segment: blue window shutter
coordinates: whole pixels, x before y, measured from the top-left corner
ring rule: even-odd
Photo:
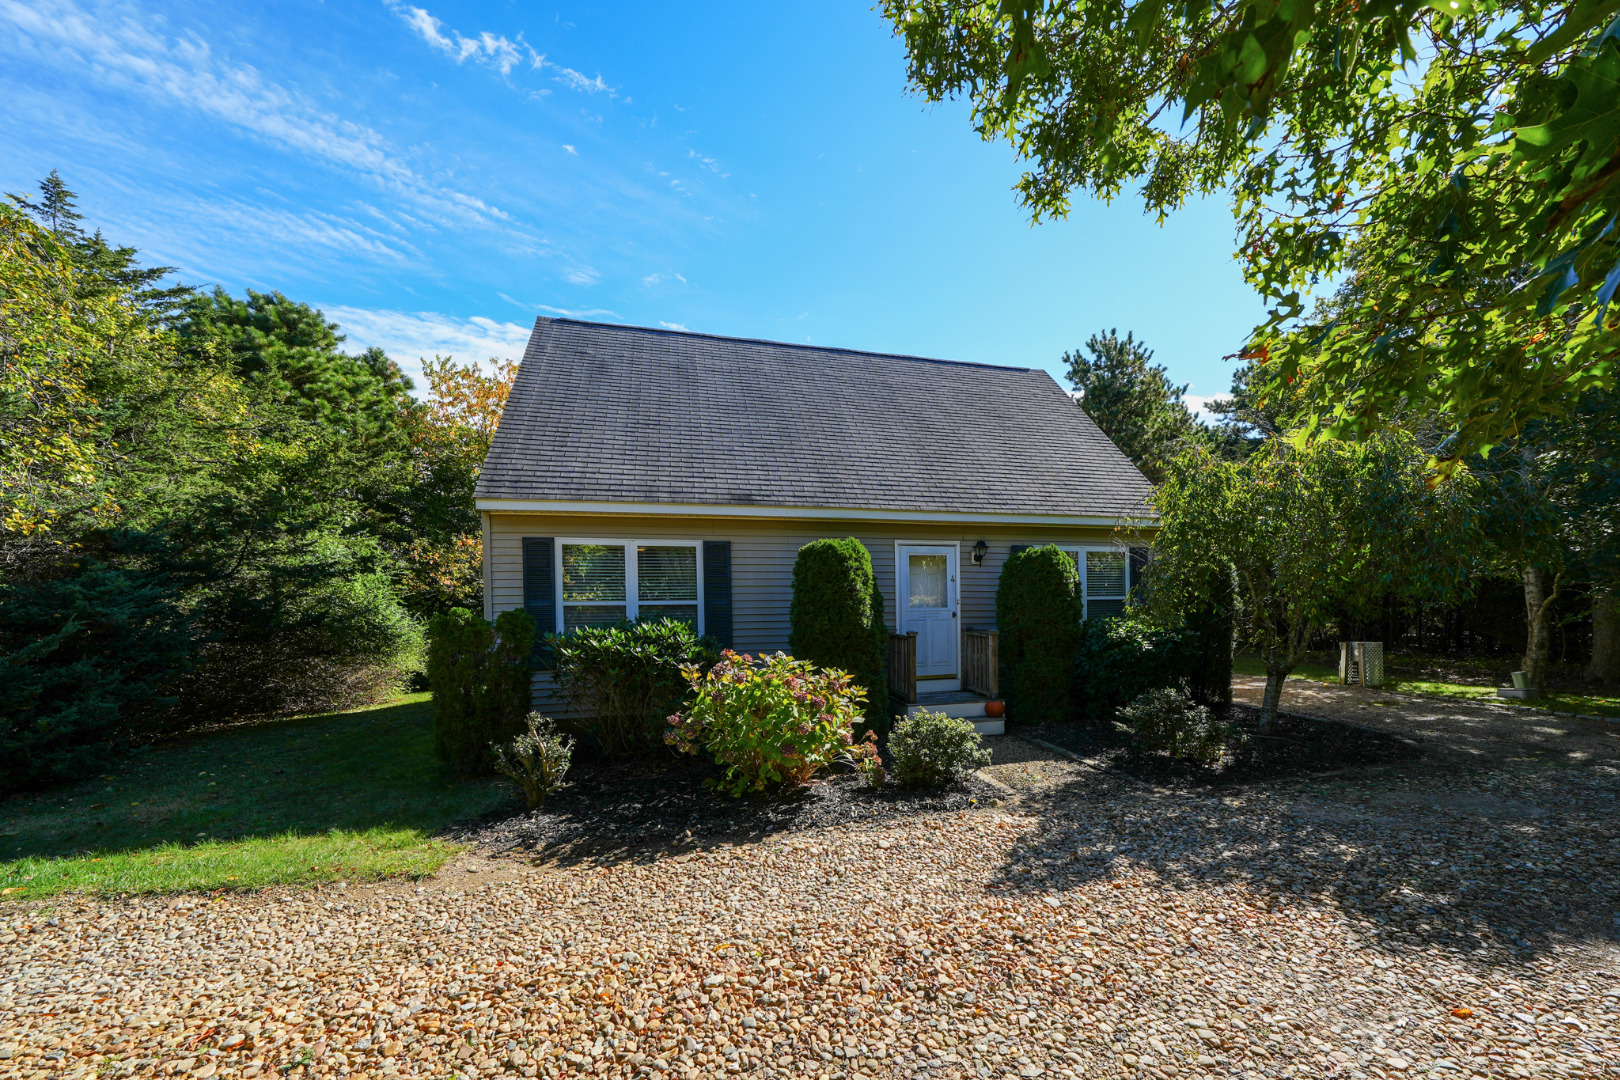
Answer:
[[[550,662],[550,650],[546,643],[546,636],[556,631],[555,590],[553,560],[553,538],[523,537],[522,542],[523,564],[523,606],[536,623],[535,647],[532,659],[537,666],[548,666]]]
[[[1129,552],[1129,594],[1134,601],[1144,572],[1148,564],[1149,550],[1144,547],[1130,547]]]
[[[1009,557],[1018,553],[1029,549],[1033,545],[1025,544],[1015,544],[1010,546]]]
[[[716,639],[723,648],[733,648],[733,614],[731,560],[731,541],[706,541],[702,543],[704,583],[704,621],[706,634]]]

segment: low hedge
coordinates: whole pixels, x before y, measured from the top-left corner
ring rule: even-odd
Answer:
[[[609,626],[580,627],[566,633],[549,635],[557,682],[582,717],[581,728],[609,757],[647,752],[661,745],[668,717],[680,710],[689,690],[686,667],[707,671],[719,658],[719,643],[712,638],[699,636],[689,623],[668,618],[648,621],[625,621]]]

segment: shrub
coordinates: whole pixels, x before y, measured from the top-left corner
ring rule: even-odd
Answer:
[[[1176,760],[1212,766],[1219,761],[1229,734],[1227,726],[1216,718],[1209,708],[1193,703],[1181,690],[1160,687],[1140,695],[1119,711],[1121,726],[1129,730],[1138,747],[1150,753],[1164,754]]]
[[[1083,614],[1076,566],[1070,555],[1051,545],[1031,548],[1012,554],[1003,567],[998,584],[996,602],[1002,656],[1008,668],[1005,690],[1009,716],[1022,724],[1064,721],[1070,716],[1075,652]]]
[[[152,713],[173,703],[160,696],[189,660],[194,639],[175,583],[165,575],[88,560],[59,576],[18,574],[0,584],[0,754],[0,798],[10,791],[80,779],[103,769],[145,727]]]
[[[1187,688],[1194,701],[1204,705],[1223,707],[1231,704],[1237,596],[1231,565],[1223,565],[1210,572],[1206,592],[1183,613],[1186,626]]]
[[[440,757],[461,775],[488,775],[494,763],[490,745],[512,739],[522,728],[531,703],[529,658],[534,640],[534,621],[524,610],[502,612],[493,626],[469,610],[458,608],[434,617],[429,624],[428,679],[434,702],[435,743]]]
[[[692,664],[704,671],[719,659],[718,642],[698,635],[688,623],[671,619],[640,622],[625,621],[612,626],[584,627],[547,638],[554,651],[556,680],[586,721],[587,730],[608,756],[643,752],[657,746],[666,716],[679,710],[689,687],[682,668]]]
[[[863,739],[850,747],[849,756],[856,770],[862,777],[867,787],[880,789],[886,781],[886,770],[879,751],[876,734],[869,730]]]
[[[865,723],[880,729],[887,721],[889,709],[884,671],[887,637],[883,597],[878,587],[869,552],[857,538],[815,540],[799,550],[793,573],[793,590],[790,611],[790,647],[796,656],[819,667],[847,671],[866,694]]]
[[[379,544],[366,538],[317,535],[268,557],[254,571],[233,578],[213,568],[194,601],[194,624],[206,642],[197,652],[190,670],[174,686],[178,706],[162,719],[174,731],[208,721],[327,712],[388,700],[422,667],[423,628],[401,604]]]
[[[558,733],[552,720],[532,711],[525,720],[526,730],[508,743],[498,743],[491,746],[495,770],[515,782],[531,810],[540,807],[547,796],[559,786],[571,763],[574,740]]]
[[[889,736],[888,748],[896,780],[904,787],[935,787],[963,780],[976,770],[990,764],[991,752],[985,748],[971,721],[922,710],[900,718]]]
[[[1132,607],[1122,617],[1087,620],[1081,627],[1079,643],[1075,653],[1075,699],[1080,717],[1105,724],[1118,710],[1148,690],[1183,685],[1189,665],[1189,635],[1179,630],[1167,630],[1153,624],[1141,609]]]
[[[800,786],[853,745],[853,730],[863,713],[865,694],[847,673],[834,669],[818,670],[809,663],[780,653],[759,659],[726,650],[707,673],[690,664],[684,671],[695,694],[685,713],[670,715],[666,742],[681,752],[697,753],[701,746],[727,771],[718,786],[733,796],[775,785]]]

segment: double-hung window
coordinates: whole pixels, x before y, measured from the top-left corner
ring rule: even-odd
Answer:
[[[558,631],[567,631],[582,626],[609,625],[627,618],[647,620],[665,617],[687,622],[703,633],[698,541],[641,541],[617,539],[562,539],[557,540],[555,575],[558,592]]]
[[[1117,616],[1123,613],[1129,593],[1129,562],[1126,552],[1117,548],[1074,548],[1064,547],[1065,551],[1076,560],[1083,592],[1084,618]]]

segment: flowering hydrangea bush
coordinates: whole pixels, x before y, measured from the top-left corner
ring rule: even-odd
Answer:
[[[705,672],[693,664],[682,668],[694,694],[686,711],[669,716],[666,743],[684,753],[709,752],[727,771],[719,787],[733,796],[777,785],[802,786],[839,756],[848,754],[853,743],[853,727],[864,715],[865,692],[844,671],[817,668],[779,652],[759,658],[725,649],[719,662]]]

